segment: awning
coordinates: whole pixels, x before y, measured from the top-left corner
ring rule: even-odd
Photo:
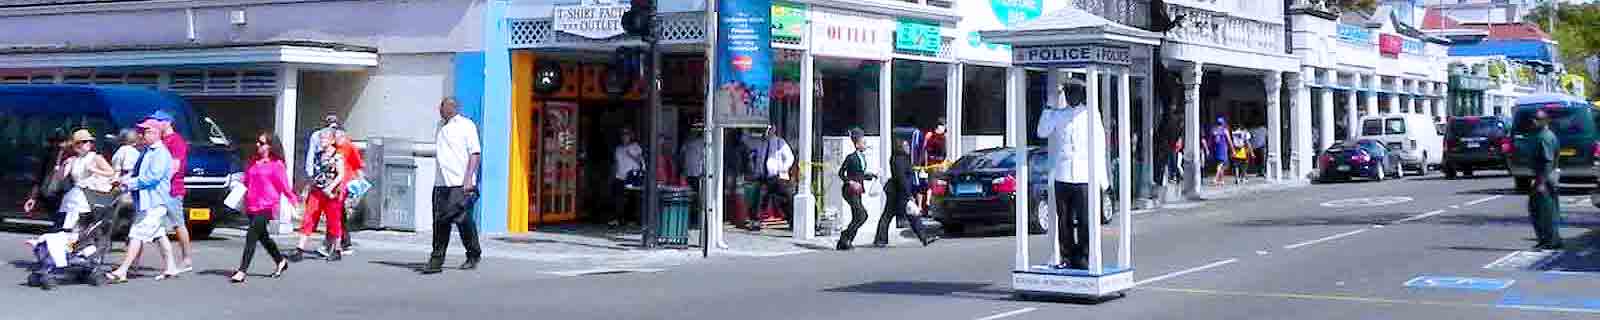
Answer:
[[[1530,61],[1539,61],[1547,63],[1553,63],[1551,46],[1546,42],[1538,40],[1488,40],[1474,43],[1458,43],[1451,46],[1449,52],[1449,56],[1504,56],[1508,59]]]
[[[140,46],[20,48],[0,49],[0,68],[6,69],[21,68],[71,68],[246,64],[283,63],[355,67],[371,67],[377,65],[377,54],[375,48],[320,42],[298,41],[216,44],[148,45]]]

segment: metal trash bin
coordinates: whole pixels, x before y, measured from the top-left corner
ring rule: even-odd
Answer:
[[[373,189],[363,201],[366,209],[362,219],[366,228],[415,231],[415,208],[417,163],[413,155],[413,143],[407,140],[395,138],[373,138],[368,141],[368,166],[367,177],[373,185]]]
[[[657,231],[658,238],[657,243],[661,245],[674,246],[688,246],[689,238],[689,212],[694,196],[692,189],[683,187],[670,187],[664,186],[660,188],[661,194],[661,214]]]

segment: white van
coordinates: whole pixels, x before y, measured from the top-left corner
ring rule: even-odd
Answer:
[[[1426,175],[1428,170],[1441,164],[1443,156],[1443,137],[1437,125],[1429,116],[1418,114],[1382,114],[1362,117],[1360,139],[1375,139],[1381,141],[1392,150],[1399,154],[1404,169],[1413,169],[1420,175]]]

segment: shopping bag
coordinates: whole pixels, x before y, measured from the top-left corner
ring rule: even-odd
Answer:
[[[245,208],[244,203],[246,188],[242,183],[230,183],[229,187],[229,191],[224,200],[224,205],[227,207],[236,211],[243,212]]]

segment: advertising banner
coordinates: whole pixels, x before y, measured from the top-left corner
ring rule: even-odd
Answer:
[[[895,49],[909,52],[934,55],[939,52],[941,39],[940,27],[937,23],[907,19],[899,19],[896,30]]]
[[[773,10],[771,0],[718,0],[717,42],[715,113],[717,123],[728,125],[766,125],[769,120],[772,57],[770,41],[772,31],[770,18]]]
[[[807,15],[806,5],[802,4],[794,4],[779,2],[775,2],[772,6],[771,28],[772,32],[771,37],[775,40],[799,43],[803,36],[804,38]]]
[[[1381,34],[1379,40],[1379,50],[1382,55],[1391,57],[1398,56],[1403,50],[1403,38],[1396,35],[1388,34]]]
[[[1012,58],[1012,49],[1006,45],[990,43],[981,38],[978,31],[995,30],[1002,30],[1036,18],[1045,13],[1063,9],[1067,6],[1067,1],[1019,0],[956,0],[962,18],[957,25],[957,32],[954,44],[957,57],[966,60],[1006,63],[1010,63]]]

